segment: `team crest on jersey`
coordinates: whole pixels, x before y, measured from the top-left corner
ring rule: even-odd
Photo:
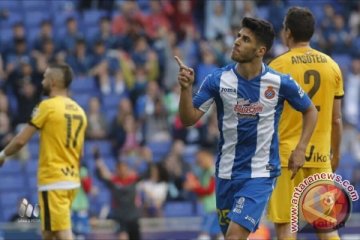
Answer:
[[[237,104],[235,105],[234,110],[240,119],[241,118],[254,118],[258,115],[257,114],[262,112],[264,107],[262,103],[258,102],[252,103],[248,100],[246,100],[243,98],[238,98],[237,100]]]
[[[268,99],[273,99],[275,96],[275,92],[272,86],[268,86],[264,93],[265,97]]]

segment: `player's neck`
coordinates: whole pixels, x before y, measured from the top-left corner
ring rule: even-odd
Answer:
[[[262,64],[261,59],[260,61],[245,63],[238,63],[236,66],[236,70],[241,77],[247,80],[250,80],[254,78],[260,74],[262,70]]]
[[[68,91],[65,89],[53,89],[51,92],[50,97],[62,96],[63,97],[68,97]]]
[[[289,49],[298,48],[310,47],[310,43],[308,42],[298,42],[294,43],[296,42],[291,42],[289,45]]]

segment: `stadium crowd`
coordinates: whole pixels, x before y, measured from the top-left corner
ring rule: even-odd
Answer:
[[[0,147],[5,146],[22,124],[27,122],[33,109],[41,98],[41,83],[46,65],[51,62],[66,62],[74,69],[75,79],[71,88],[71,96],[86,110],[89,121],[83,165],[87,168],[94,185],[88,192],[90,200],[90,212],[92,216],[104,217],[111,198],[110,193],[97,173],[98,165],[95,160],[101,158],[110,171],[120,175],[139,176],[137,190],[140,196],[135,199],[141,208],[140,216],[153,217],[175,215],[176,208],[165,206],[172,201],[191,202],[190,214],[196,214],[200,212],[195,195],[189,189],[189,172],[196,171],[196,154],[199,148],[210,148],[215,157],[218,135],[215,108],[193,127],[185,128],[178,117],[179,86],[177,80],[178,67],[173,56],[180,56],[186,64],[196,70],[195,90],[206,75],[216,68],[231,62],[230,55],[232,44],[242,18],[247,16],[264,18],[272,22],[278,35],[267,61],[286,51],[280,36],[284,14],[289,6],[298,5],[309,7],[317,18],[317,27],[312,46],[332,56],[342,69],[345,85],[345,98],[343,106],[344,131],[343,144],[343,156],[337,173],[350,181],[360,193],[360,3],[355,1],[327,0],[309,3],[305,1],[199,1],[141,0],[85,1],[79,0],[53,1],[0,1]],[[23,164],[35,164],[37,157],[36,138],[18,158],[27,160]],[[35,171],[25,175],[25,182],[35,178]],[[360,212],[360,202],[354,202],[353,212]],[[9,220],[8,215],[0,215],[2,221]]]

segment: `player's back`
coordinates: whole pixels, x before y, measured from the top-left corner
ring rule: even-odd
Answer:
[[[318,110],[318,123],[308,146],[305,167],[325,167],[330,165],[324,165],[330,163],[330,151],[331,131],[332,113],[334,98],[343,96],[343,90],[341,72],[338,66],[329,56],[309,47],[295,48],[274,59],[269,66],[282,73],[290,74],[308,94],[311,99]],[[294,150],[297,143],[300,137],[302,128],[302,117],[301,113],[295,111],[286,103],[284,106],[283,113],[280,121],[279,128],[280,151],[282,164],[283,167],[287,166],[287,163],[292,150]]]
[[[33,115],[31,122],[34,126],[40,129],[40,144],[38,182],[39,188],[49,185],[62,188],[67,188],[67,186],[74,186],[74,184],[78,184],[80,180],[79,175],[80,158],[82,154],[83,148],[85,131],[87,124],[86,116],[82,108],[75,102],[71,99],[66,97],[58,96],[42,101],[39,105]]]

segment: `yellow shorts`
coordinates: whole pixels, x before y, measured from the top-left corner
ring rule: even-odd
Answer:
[[[268,203],[268,207],[267,216],[269,220],[275,223],[289,223],[291,219],[290,213],[291,205],[291,200],[294,189],[297,186],[306,178],[316,173],[323,173],[321,172],[329,173],[333,172],[330,167],[328,168],[301,168],[296,175],[292,182],[290,179],[292,172],[286,168],[281,168],[281,175],[278,177],[276,185]]]
[[[39,195],[40,215],[41,225],[42,231],[55,231],[66,230],[71,229],[71,208],[72,202],[76,194],[77,189],[70,189],[68,190],[56,190],[42,191],[38,193]]]

